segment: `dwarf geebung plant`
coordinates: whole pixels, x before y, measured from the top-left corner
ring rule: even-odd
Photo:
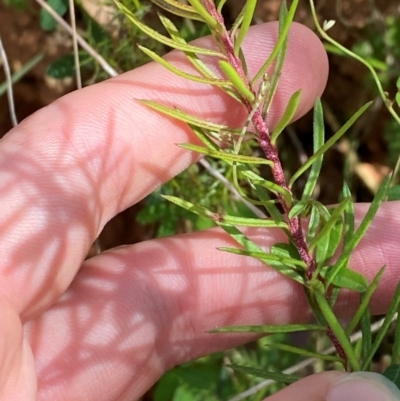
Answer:
[[[289,8],[282,2],[279,21],[279,37],[272,53],[254,77],[248,76],[245,57],[241,47],[250,26],[257,1],[249,0],[229,31],[225,26],[222,11],[226,0],[188,0],[189,5],[173,0],[151,0],[157,5],[174,14],[206,24],[215,41],[215,48],[209,49],[187,43],[171,20],[160,14],[160,20],[170,37],[150,29],[122,4],[117,1],[118,8],[141,30],[164,45],[182,51],[198,73],[194,74],[183,71],[148,48],[139,47],[151,58],[179,76],[197,82],[218,87],[244,106],[248,117],[242,127],[231,127],[205,120],[179,109],[142,99],[138,100],[154,110],[187,123],[204,145],[180,144],[182,148],[221,160],[232,168],[232,183],[245,200],[264,208],[270,217],[266,219],[239,217],[213,211],[174,196],[165,196],[168,200],[200,216],[210,218],[239,244],[239,248],[220,248],[223,251],[256,258],[303,286],[315,319],[315,324],[298,324],[275,326],[240,326],[219,328],[211,332],[254,332],[267,334],[314,330],[324,331],[335,348],[338,356],[332,357],[286,345],[279,345],[280,349],[333,362],[349,371],[370,370],[372,359],[388,329],[400,305],[400,285],[398,285],[383,325],[372,341],[370,328],[369,302],[384,272],[382,266],[370,284],[360,273],[351,269],[350,260],[352,253],[363,237],[381,204],[389,196],[394,199],[399,187],[395,185],[396,171],[385,178],[359,226],[355,228],[354,205],[349,186],[344,182],[341,202],[334,207],[326,207],[312,197],[320,174],[324,155],[351,127],[363,113],[367,111],[372,102],[365,104],[329,139],[325,141],[323,107],[319,99],[314,106],[314,153],[288,180],[285,176],[277,144],[280,136],[295,114],[301,95],[300,90],[293,94],[280,121],[272,131],[267,126],[267,116],[274,99],[285,58],[288,33],[299,1],[294,0]],[[310,9],[321,36],[349,56],[357,59],[369,69],[377,85],[378,90],[395,121],[400,124],[396,108],[399,102],[399,94],[394,101],[388,98],[373,67],[366,61],[335,42],[326,33],[332,22],[325,23],[323,28],[319,25],[312,0],[310,0]],[[256,244],[238,227],[281,228],[287,236],[287,242],[275,244],[268,252]],[[333,310],[338,296],[343,289],[359,293],[359,306],[348,325],[341,324]],[[260,371],[247,367],[231,366],[237,369],[286,383],[293,381],[293,377],[281,373]],[[244,139],[257,141],[264,157],[242,154],[242,146]],[[291,189],[296,180],[307,172],[308,176],[300,199],[296,199]],[[397,324],[393,352],[393,364],[397,364],[400,353],[400,328]],[[362,331],[361,348],[356,348],[348,338],[359,326]],[[204,56],[217,59],[220,70],[218,75],[204,62]],[[266,180],[253,165],[270,167],[273,180]],[[400,371],[399,365],[392,365],[390,372]]]

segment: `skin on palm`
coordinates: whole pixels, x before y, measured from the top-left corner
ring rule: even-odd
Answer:
[[[0,215],[2,235],[0,248],[3,258],[0,292],[4,303],[4,320],[0,355],[5,373],[10,371],[10,379],[3,382],[2,400],[131,400],[141,396],[167,368],[199,356],[239,344],[254,338],[248,335],[212,335],[205,332],[214,327],[231,324],[272,324],[306,320],[309,315],[302,289],[254,260],[216,251],[219,246],[234,245],[220,230],[214,230],[146,242],[109,251],[82,263],[88,249],[107,221],[197,160],[196,156],[174,144],[197,141],[185,125],[155,113],[135,102],[134,98],[145,98],[176,106],[199,116],[221,123],[239,125],[245,120],[245,112],[233,100],[216,89],[180,79],[155,64],[150,64],[119,77],[68,95],[24,121],[2,140],[0,150],[1,192],[5,214]],[[327,58],[321,43],[307,28],[295,24],[290,33],[288,55],[276,101],[269,117],[271,127],[278,120],[291,94],[301,87],[302,95],[297,118],[307,111],[324,89],[327,76]],[[400,217],[393,204],[387,204],[379,213],[368,236],[363,241],[353,259],[354,266],[370,277],[386,262],[388,268],[374,303],[377,312],[385,309],[395,284],[395,234],[387,232],[385,224],[389,216],[394,227],[399,227]],[[255,73],[270,52],[277,35],[277,23],[253,27],[244,47],[251,74]],[[253,231],[251,236],[264,247],[270,246],[283,235],[277,230]],[[322,389],[314,394],[322,394],[335,378],[326,373],[315,386]],[[166,56],[173,62],[191,71],[177,51]],[[339,303],[347,311],[352,300],[344,297]],[[367,207],[362,204],[358,212],[360,217]],[[21,386],[26,393],[21,399]],[[22,316],[23,328],[17,318]]]

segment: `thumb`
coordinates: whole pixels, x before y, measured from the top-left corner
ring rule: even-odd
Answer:
[[[284,401],[288,400],[309,401],[396,401],[400,400],[400,391],[395,384],[385,377],[379,374],[371,372],[360,372],[348,373],[331,371],[309,376],[287,387],[283,390],[264,401]]]

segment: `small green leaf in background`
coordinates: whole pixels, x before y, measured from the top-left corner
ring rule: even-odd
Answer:
[[[57,27],[57,21],[45,10],[41,8],[40,17],[40,22],[41,28],[45,31],[51,31]],[[66,12],[68,8],[68,0],[47,0],[47,4],[52,8],[62,17]]]
[[[400,389],[400,364],[392,364],[383,372],[383,376],[384,376],[390,380],[392,382]]]
[[[62,56],[53,62],[48,66],[46,71],[47,75],[53,78],[57,79],[61,79],[69,77],[74,77],[76,72],[75,67],[74,54],[68,54],[63,56]],[[80,52],[79,55],[81,67],[83,68],[84,66],[88,67],[88,64],[91,60],[90,56],[85,52]]]
[[[387,200],[390,201],[400,200],[400,185],[395,185],[388,190],[387,195]]]

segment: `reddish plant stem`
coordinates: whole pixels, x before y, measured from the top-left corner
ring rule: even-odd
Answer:
[[[290,192],[291,191],[287,184],[279,157],[277,149],[271,142],[268,128],[263,118],[260,110],[256,110],[253,117],[252,121],[258,134],[258,139],[260,146],[265,154],[266,158],[274,163],[272,170],[275,182],[280,186]],[[212,16],[224,29],[220,34],[219,38],[225,49],[229,62],[236,70],[239,74],[242,80],[247,83],[248,88],[256,95],[252,87],[245,74],[240,58],[235,55],[234,50],[234,44],[232,39],[225,27],[223,17],[217,10],[213,1],[209,0],[204,0],[204,4],[207,10]],[[301,258],[307,265],[307,276],[310,280],[315,270],[315,262],[313,258],[309,253],[302,229],[300,218],[298,216],[288,219],[289,228],[299,252]],[[278,195],[278,199],[285,213],[288,215],[290,208],[283,197],[284,196]],[[253,107],[249,101],[245,100],[245,106],[250,114]]]
[[[348,359],[346,354],[343,348],[334,334],[331,328],[329,327],[328,326],[327,335],[328,337],[332,343],[335,348],[338,355],[341,358],[345,361],[345,369],[348,370],[347,361]]]
[[[277,149],[272,143],[268,128],[262,116],[261,109],[254,110],[252,121],[257,132],[259,144],[267,159],[273,162],[272,172],[276,183],[281,187],[292,193],[287,183]],[[240,58],[235,55],[234,48],[234,42],[228,31],[226,30],[223,17],[216,8],[213,0],[203,0],[203,4],[212,17],[219,23],[222,29],[217,31],[216,38],[223,46],[229,63],[233,66],[241,78],[243,82],[247,83],[249,89],[256,97],[256,94],[244,71]],[[306,241],[302,230],[301,221],[299,215],[289,219],[289,213],[291,208],[287,203],[282,195],[278,194],[278,199],[288,220],[289,229],[298,250],[300,256],[307,266],[306,275],[311,280],[316,268],[316,264],[314,258],[310,255]],[[346,353],[330,327],[329,326],[327,334],[338,354],[344,361],[347,361]],[[253,112],[253,105],[245,98],[244,103],[249,114]]]

